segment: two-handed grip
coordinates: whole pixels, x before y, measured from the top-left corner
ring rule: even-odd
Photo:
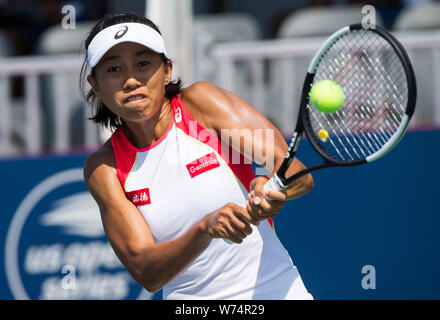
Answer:
[[[274,190],[279,191],[277,190],[282,190],[286,189],[286,188],[276,174],[266,182],[263,188],[264,192],[265,192],[269,190]],[[224,239],[224,241],[228,244],[233,244],[234,242],[228,239]],[[264,197],[268,200],[272,200],[270,197],[266,196]]]

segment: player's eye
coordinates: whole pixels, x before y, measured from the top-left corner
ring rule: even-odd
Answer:
[[[109,67],[107,70],[107,72],[115,72],[120,70],[120,68],[115,66],[111,66],[113,67]]]
[[[151,63],[148,61],[142,61],[137,64],[138,67],[142,67],[147,65]]]

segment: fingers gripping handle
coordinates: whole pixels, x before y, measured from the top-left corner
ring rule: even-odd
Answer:
[[[263,188],[264,192],[268,191],[269,190],[274,190],[278,191],[279,190],[283,190],[287,188],[281,181],[277,175],[275,174],[274,176],[267,181]],[[224,239],[224,241],[228,244],[233,244],[233,242],[232,241],[228,239]],[[265,196],[269,201],[270,199],[270,198],[266,196]]]

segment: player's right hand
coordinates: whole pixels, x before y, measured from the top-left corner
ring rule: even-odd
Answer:
[[[245,237],[249,235],[252,231],[249,223],[259,223],[253,219],[249,214],[245,208],[233,203],[229,203],[219,209],[206,215],[201,222],[201,227],[207,234],[213,238],[221,238],[228,239],[236,243],[241,243]]]

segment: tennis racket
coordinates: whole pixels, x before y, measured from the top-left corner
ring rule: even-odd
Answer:
[[[416,97],[416,82],[412,66],[404,48],[394,36],[379,26],[374,29],[364,29],[361,24],[353,24],[337,31],[325,41],[310,63],[303,86],[297,122],[285,159],[276,173],[264,186],[264,190],[284,190],[295,180],[313,171],[330,167],[359,165],[374,161],[382,157],[395,147],[405,133],[415,109]],[[314,83],[325,79],[333,80],[343,88],[345,98],[343,107],[332,113],[323,113],[310,103],[310,91]],[[298,149],[303,132],[314,149],[324,160],[321,164],[308,168],[289,177],[284,176]]]

